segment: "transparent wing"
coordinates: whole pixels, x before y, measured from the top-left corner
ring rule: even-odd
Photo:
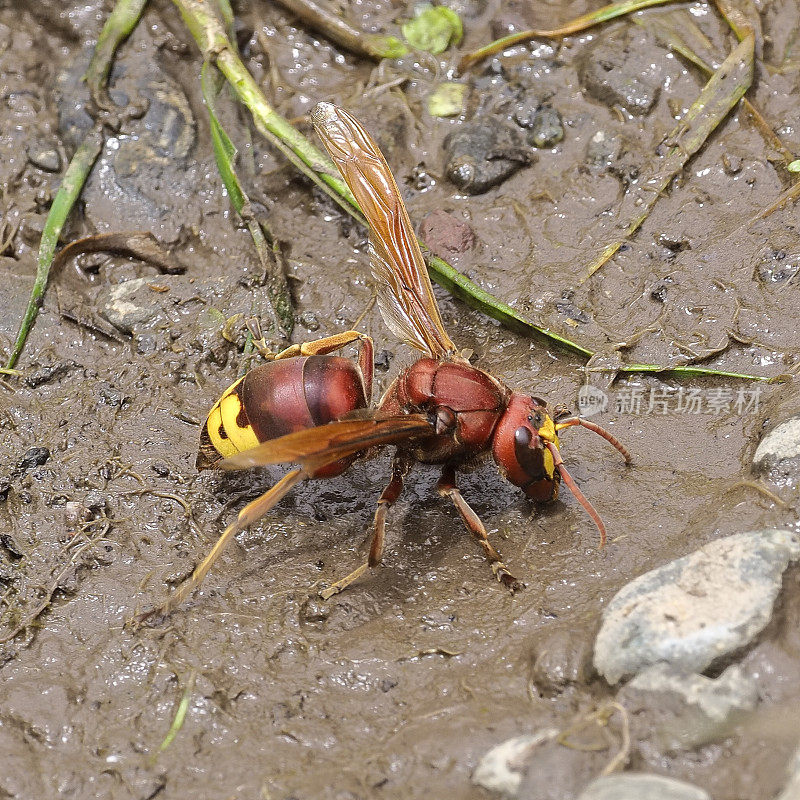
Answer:
[[[299,463],[306,472],[312,472],[322,466],[358,452],[411,439],[434,435],[435,429],[424,415],[410,414],[366,419],[344,420],[298,431],[266,442],[221,461],[217,466],[229,470],[283,463]]]
[[[360,123],[349,113],[329,103],[319,103],[311,113],[314,127],[351,190],[370,225],[370,246],[372,271],[378,282],[378,304],[387,326],[404,342],[434,357],[442,357],[455,352],[455,346],[444,329],[425,263],[399,190],[388,166],[377,145]]]

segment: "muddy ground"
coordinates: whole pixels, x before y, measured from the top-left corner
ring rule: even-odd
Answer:
[[[596,530],[571,496],[535,509],[488,464],[462,478],[462,488],[526,588],[513,596],[496,582],[458,518],[435,494],[436,472],[419,467],[393,512],[383,567],[326,603],[315,592],[360,563],[375,503],[390,474],[388,452],[334,480],[303,485],[233,546],[194,597],[165,621],[133,631],[125,621],[160,600],[192,569],[236,511],[280,474],[198,475],[194,468],[200,421],[241,368],[241,332],[229,343],[219,333],[224,318],[261,309],[257,261],[220,188],[198,85],[200,58],[170,3],[155,2],[119,55],[110,86],[118,104],[145,97],[148,111],[109,139],[63,237],[132,229],[151,230],[187,271],[167,277],[132,259],[92,256],[56,275],[19,366],[23,374],[0,383],[0,636],[45,610],[0,649],[0,795],[17,798],[74,797],[362,798],[487,797],[469,778],[483,752],[506,738],[545,727],[570,728],[615,695],[587,666],[603,606],[630,579],[728,533],[797,523],[797,473],[754,485],[749,462],[762,433],[800,408],[793,383],[761,385],[756,408],[680,414],[678,390],[755,392],[755,385],[727,379],[626,378],[585,371],[579,358],[506,330],[436,289],[451,336],[509,385],[573,406],[586,379],[611,396],[610,410],[596,417],[635,453],[631,469],[597,436],[573,430],[563,436],[564,459],[610,529],[610,545],[598,551]],[[450,260],[473,280],[536,321],[614,359],[674,365],[698,358],[708,366],[766,376],[797,372],[800,247],[795,206],[748,225],[786,187],[773,150],[741,111],[728,118],[616,259],[583,284],[584,266],[613,238],[622,193],[704,84],[698,71],[627,19],[555,45],[540,40],[468,72],[469,115],[510,115],[521,90],[534,92],[564,118],[565,139],[480,196],[461,195],[445,176],[442,142],[461,120],[431,118],[424,99],[454,61],[409,58],[379,66],[341,52],[266,1],[237,8],[248,64],[281,114],[301,119],[317,100],[334,100],[360,116],[384,146],[415,221],[440,208],[471,224],[477,243]],[[65,166],[90,122],[81,76],[110,3],[6,2],[0,3],[0,174],[2,197],[0,351],[8,352],[32,284],[42,223]],[[287,247],[299,342],[346,329],[366,310],[373,293],[362,232],[257,136],[238,134],[243,173],[256,208]],[[632,747],[628,767],[681,777],[707,789],[715,800],[771,798],[780,790],[795,741],[785,733],[747,725],[694,751],[646,756]],[[761,3],[764,49],[751,97],[791,152],[800,153],[798,74],[791,50],[800,20],[794,1]],[[800,704],[800,571],[793,569],[766,632],[735,659],[758,682],[761,709]],[[652,108],[629,113],[587,92],[582,65],[604,41],[615,51],[628,44],[653,66]],[[584,2],[537,4],[464,2],[465,50],[486,42],[508,21],[549,27],[590,9]],[[618,718],[596,752],[558,748],[536,797],[570,799],[615,755],[621,739]],[[382,353],[376,396],[414,355],[390,336],[373,306],[360,324]],[[679,4],[704,33],[713,52],[729,53],[733,39],[712,5]],[[405,4],[351,3],[349,16],[365,28],[391,31]],[[172,742],[159,753],[183,695],[189,697],[185,721]],[[646,398],[639,415],[614,404],[634,389]],[[130,305],[119,315],[118,286],[138,277]],[[599,131],[617,143],[609,155],[591,155]],[[667,413],[646,413],[652,390],[669,399]],[[241,132],[245,117],[229,106],[225,120]],[[115,323],[116,339],[98,332],[104,318]],[[777,492],[786,505],[773,502],[758,486]]]

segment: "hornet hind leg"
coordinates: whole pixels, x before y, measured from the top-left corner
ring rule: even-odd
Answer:
[[[136,619],[140,623],[155,615],[167,615],[179,605],[198,587],[221,554],[236,534],[252,525],[259,520],[272,508],[298,483],[307,476],[305,472],[299,468],[291,471],[265,493],[246,505],[239,513],[236,520],[227,527],[205,559],[197,566],[190,577],[162,604],[141,615]]]

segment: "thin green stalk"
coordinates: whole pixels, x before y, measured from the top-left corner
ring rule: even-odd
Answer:
[[[357,209],[357,205],[348,188],[329,159],[270,106],[258,85],[241,60],[226,36],[224,28],[207,0],[173,0],[205,59],[214,63],[226,77],[240,102],[250,110],[258,130],[280,140],[290,151],[287,155],[292,163],[318,184],[344,209],[348,203]]]
[[[263,280],[269,305],[270,327],[275,335],[281,333],[288,338],[291,334],[294,323],[294,311],[286,277],[267,240],[259,221],[255,218],[250,201],[239,180],[235,166],[237,151],[220,122],[216,110],[216,98],[224,82],[224,78],[214,66],[205,61],[201,70],[201,82],[202,92],[209,116],[212,144],[218,169],[232,205],[249,230],[263,271]]]
[[[705,44],[703,35],[686,12],[682,12],[679,19],[676,13],[665,15],[656,15],[643,18],[634,18],[633,22],[651,32],[661,44],[676,52],[699,68],[708,75],[713,75],[715,68],[697,53],[697,44]],[[795,179],[786,168],[794,159],[794,154],[789,151],[755,106],[746,96],[742,98],[742,104],[767,144],[776,150],[784,160],[776,165],[784,183]],[[689,42],[689,38],[695,39],[695,47]],[[713,59],[713,55],[709,53],[707,57]]]
[[[192,670],[180,701],[178,705],[170,728],[166,736],[160,745],[157,753],[162,753],[171,745],[181,729],[185,721],[194,688],[196,677],[196,671]]]
[[[510,307],[473,283],[441,258],[432,256],[427,259],[430,273],[434,280],[468,305],[479,310],[500,322],[510,329],[525,335],[533,335],[556,344],[568,351],[587,359],[594,355],[592,351],[548,329],[535,325]]]
[[[92,98],[99,107],[109,111],[116,106],[106,92],[106,86],[111,64],[117,48],[132,32],[139,20],[148,0],[119,0],[112,10],[101,32],[85,75],[86,81]]]
[[[312,0],[278,0],[278,2],[310,27],[350,52],[373,59],[398,58],[408,53],[408,49],[397,37],[386,35],[365,33],[353,27],[344,19],[334,13],[323,4]]]
[[[539,29],[532,29],[505,36],[485,46],[463,56],[458,65],[458,70],[462,72],[474,64],[489,56],[497,54],[510,47],[530,40],[534,38],[560,38],[580,32],[594,26],[618,17],[646,8],[664,4],[673,0],[625,0],[624,2],[614,3],[582,16],[558,28],[549,30]]]
[[[92,167],[103,147],[103,137],[98,129],[94,128],[85,138],[74,155],[65,173],[46,220],[37,259],[37,272],[31,295],[15,342],[6,366],[7,370],[14,367],[24,347],[28,335],[35,321],[42,304],[55,251],[64,224],[80,193]]]

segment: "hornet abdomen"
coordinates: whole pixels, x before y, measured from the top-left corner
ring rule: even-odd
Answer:
[[[227,389],[211,409],[201,435],[200,447],[196,463],[197,469],[214,468],[220,460],[265,442],[293,432],[326,424],[354,410],[367,407],[363,377],[357,365],[342,356],[314,355],[281,359],[265,363],[253,369]],[[352,457],[327,467],[316,476],[327,477],[339,474],[353,461]]]

